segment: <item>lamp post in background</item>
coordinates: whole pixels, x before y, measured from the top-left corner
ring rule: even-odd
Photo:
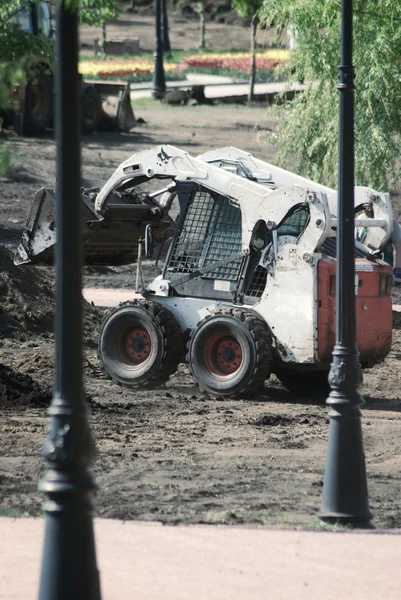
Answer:
[[[78,66],[78,17],[77,2],[62,0],[56,7],[56,116],[57,164],[56,229],[57,233],[56,256],[55,380],[53,399],[49,409],[50,427],[44,450],[47,472],[38,489],[46,494],[44,506],[46,521],[39,596],[39,600],[101,600],[92,517],[92,496],[96,487],[88,470],[94,451],[94,446],[89,427],[83,388],[82,365],[82,249],[80,187],[80,112]]]
[[[163,50],[164,54],[171,54],[171,48],[169,36],[169,29],[167,9],[167,0],[162,0],[162,36]]]
[[[360,406],[365,402],[357,390],[363,380],[356,343],[355,290],[354,190],[354,68],[352,64],[353,24],[353,0],[341,0],[341,60],[338,89],[340,93],[339,134],[338,203],[337,258],[336,305],[336,339],[329,379],[332,390],[326,402],[329,407],[329,441],[324,480],[321,519],[326,522],[348,523],[354,526],[366,526],[372,517],[369,507],[362,435]]]
[[[152,94],[154,98],[161,98],[165,95],[166,87],[163,60],[163,46],[161,26],[161,0],[155,0],[155,22],[156,26],[155,31],[155,41],[154,64],[154,69],[152,87]]]

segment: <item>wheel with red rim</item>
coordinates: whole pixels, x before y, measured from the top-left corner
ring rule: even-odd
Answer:
[[[107,374],[117,383],[131,387],[140,386],[153,387],[167,381],[170,375],[175,372],[182,354],[183,338],[179,325],[171,313],[166,308],[153,302],[142,301],[140,302],[125,302],[108,312],[102,323],[99,336],[98,353],[101,364]]]
[[[151,338],[147,329],[139,324],[135,324],[131,327],[129,327],[125,333],[124,338],[123,347],[129,360],[132,360],[133,364],[140,364],[147,360],[150,356],[152,347]]]
[[[272,366],[271,337],[267,327],[263,321],[248,311],[237,309],[232,309],[213,313],[201,321],[191,335],[188,345],[187,359],[190,372],[200,389],[217,396],[244,396],[257,393],[264,386],[264,382],[270,375]]]
[[[216,377],[225,377],[233,375],[241,366],[243,357],[241,344],[235,336],[227,334],[225,331],[214,333],[207,341],[204,350],[204,357],[206,368]]]

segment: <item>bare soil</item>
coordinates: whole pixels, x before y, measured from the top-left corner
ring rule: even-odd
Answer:
[[[153,391],[131,391],[117,387],[100,370],[94,347],[97,325],[101,316],[94,308],[86,325],[86,343],[84,351],[85,388],[91,412],[90,421],[98,451],[93,470],[99,484],[96,513],[104,517],[153,520],[176,523],[185,522],[268,524],[310,527],[316,525],[320,506],[328,433],[328,412],[324,404],[291,395],[273,378],[267,383],[263,394],[251,400],[208,399],[196,390],[183,364],[167,385]],[[41,452],[47,429],[46,407],[50,399],[54,366],[54,349],[50,322],[52,315],[51,269],[46,276],[40,268],[13,271],[4,252],[1,267],[1,314],[0,355],[0,509],[32,515],[40,515],[42,499],[36,487],[45,470]],[[220,146],[235,145],[269,161],[275,150],[263,143],[263,131],[274,126],[262,106],[168,106],[144,100],[135,107],[137,115],[147,121],[128,134],[95,134],[82,139],[82,169],[84,178],[107,179],[121,161],[136,152],[156,144],[169,143],[195,154]],[[377,528],[401,528],[401,406],[400,385],[401,347],[401,315],[395,313],[393,350],[386,361],[366,373],[361,391],[366,401],[363,411],[363,429],[370,500]],[[40,187],[55,185],[55,145],[51,136],[23,140],[10,133],[7,142],[13,150],[13,168],[0,184],[0,244],[13,248],[20,237],[34,192]],[[84,284],[95,287],[133,287],[136,266],[117,268],[85,269]],[[31,309],[44,308],[46,323],[34,328],[23,304],[31,299]],[[394,300],[400,304],[400,292],[394,289]],[[4,315],[15,320],[4,327]],[[11,306],[13,297],[17,299],[16,310]],[[226,37],[232,33],[226,24]],[[25,287],[19,284],[21,272]]]

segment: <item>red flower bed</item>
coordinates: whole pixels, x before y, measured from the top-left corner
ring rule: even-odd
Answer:
[[[149,69],[143,70],[145,69],[126,69],[128,70],[110,71],[102,71],[98,73],[98,77],[105,78],[113,77],[117,78],[118,77],[122,78],[128,76],[136,76],[151,75],[152,71]]]
[[[234,70],[240,72],[248,73],[250,68],[251,58],[247,56],[235,57],[212,57],[190,57],[185,59],[184,62],[188,67],[201,68],[224,69]],[[277,65],[283,62],[279,60],[265,57],[261,57],[256,57],[256,69],[273,71]]]

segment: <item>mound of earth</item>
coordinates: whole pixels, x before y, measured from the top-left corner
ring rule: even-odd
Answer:
[[[23,342],[39,338],[45,339],[51,337],[53,332],[54,308],[54,294],[52,277],[44,271],[34,267],[18,266],[14,265],[11,253],[5,248],[0,245],[0,340],[7,339]],[[99,311],[84,301],[84,342],[89,345],[94,345],[96,341],[96,332],[101,319]]]
[[[401,330],[401,312],[395,311],[393,309],[393,329],[399,330],[400,328]]]
[[[27,373],[20,373],[4,365],[0,364],[0,406],[4,408],[12,406],[16,406],[20,407],[27,406],[31,407],[36,406],[49,406],[52,392],[50,387],[44,387],[35,382]]]

